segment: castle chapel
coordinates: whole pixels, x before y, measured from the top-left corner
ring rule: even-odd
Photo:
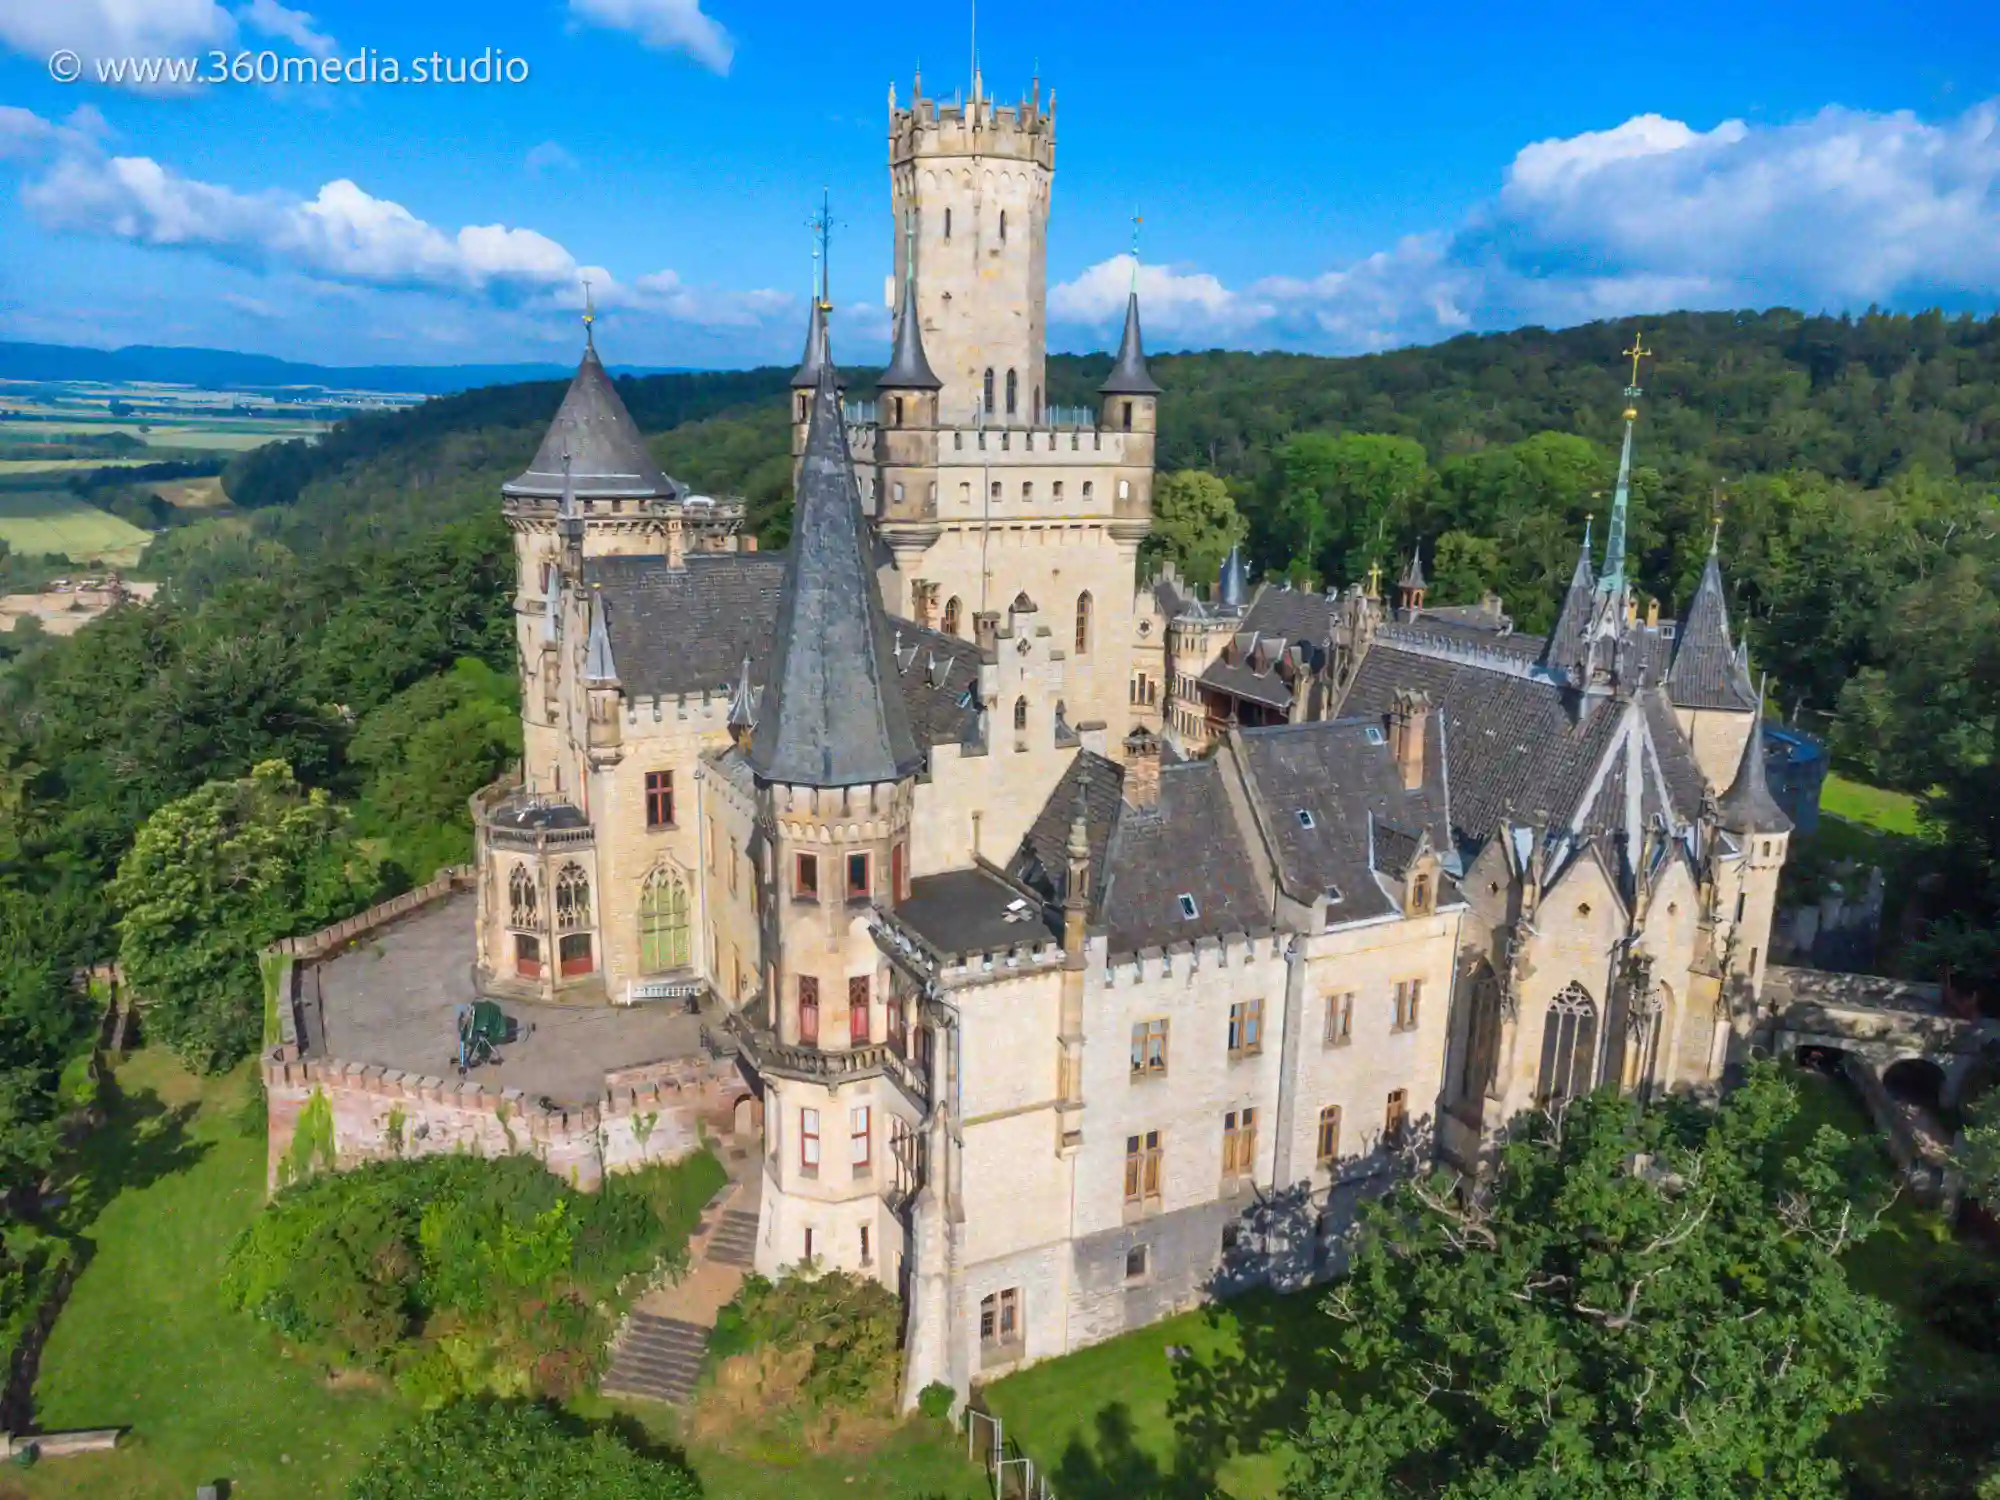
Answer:
[[[478,983],[489,994],[585,1005],[696,1003],[757,1094],[763,1153],[757,1268],[836,1267],[879,1278],[906,1300],[909,1393],[936,1379],[957,1387],[1088,1344],[1240,1283],[1302,1280],[1330,1267],[1339,1231],[1400,1160],[1434,1154],[1473,1172],[1510,1117],[1603,1086],[1644,1094],[1714,1084],[1755,1017],[1789,822],[1766,787],[1759,706],[1713,552],[1683,621],[1638,612],[1623,550],[1638,380],[1636,357],[1611,527],[1600,562],[1586,538],[1553,634],[1517,635],[1496,603],[1433,608],[1414,559],[1392,601],[1372,581],[1326,595],[1251,583],[1234,555],[1212,589],[1138,577],[1137,547],[1149,528],[1158,391],[1144,359],[1136,294],[1096,408],[1052,408],[1044,388],[1046,250],[1055,141],[1054,97],[1001,105],[975,84],[968,102],[888,101],[898,303],[892,358],[868,402],[846,397],[820,298],[790,395],[797,484],[791,546],[761,554],[655,464],[592,346],[530,468],[502,491],[517,553],[524,761],[520,784],[478,800]]]

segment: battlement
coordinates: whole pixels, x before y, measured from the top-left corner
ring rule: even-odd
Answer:
[[[906,165],[922,158],[980,156],[1019,160],[1054,170],[1055,102],[1052,92],[1046,110],[1041,105],[1038,79],[1031,94],[1012,104],[1001,104],[986,94],[976,79],[973,99],[945,101],[922,96],[920,78],[909,107],[899,107],[894,86],[888,91],[891,165]]]

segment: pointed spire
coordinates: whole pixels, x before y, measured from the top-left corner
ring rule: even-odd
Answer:
[[[680,492],[672,480],[661,471],[592,344],[588,345],[574,377],[528,469],[502,487],[502,494],[510,498],[558,500],[568,485],[576,496],[588,498],[676,498]],[[565,458],[574,472],[566,477]]]
[[[617,684],[618,676],[608,635],[607,607],[601,593],[594,588],[591,596],[589,626],[584,665],[584,679],[593,684]]]
[[[794,529],[757,735],[750,756],[752,767],[763,780],[801,786],[830,788],[899,781],[917,772],[923,760],[909,725],[841,412],[835,368],[829,358],[819,371],[798,482]]]
[[[1763,693],[1760,685],[1758,699],[1735,778],[1718,803],[1719,822],[1730,831],[1758,834],[1789,833],[1793,827],[1792,821],[1777,803],[1768,787],[1762,729]]]
[[[1635,412],[1628,407],[1625,423],[1619,466],[1607,535],[1604,566],[1597,580],[1597,589],[1606,595],[1626,589],[1625,566],[1627,521],[1630,492],[1630,473],[1633,445]]]
[[[1247,568],[1239,545],[1232,546],[1221,566],[1218,579],[1217,604],[1227,608],[1244,608],[1248,601]]]
[[[914,214],[907,217],[905,239],[905,279],[901,307],[897,321],[891,361],[877,382],[878,388],[906,390],[941,390],[942,383],[929,364],[923,348],[914,277],[915,257]]]
[[[808,330],[802,362],[790,381],[792,389],[813,389],[818,383],[821,371],[830,363],[824,302],[816,294],[812,300]]]
[[[1413,549],[1409,563],[1398,585],[1405,590],[1426,590],[1427,584],[1421,561],[1421,547]]]
[[[1717,548],[1713,541],[1694,595],[1677,631],[1673,655],[1664,679],[1672,701],[1683,708],[1750,709],[1752,689],[1732,638]]]
[[[1123,336],[1117,358],[1107,380],[1097,389],[1103,395],[1158,395],[1161,389],[1152,379],[1148,371],[1143,350],[1137,292],[1129,292]]]
[[[1573,572],[1557,622],[1546,643],[1541,663],[1549,669],[1564,673],[1581,661],[1593,610],[1593,593],[1596,582],[1591,560],[1591,529],[1593,517],[1587,515],[1585,531]]]
[[[742,662],[738,681],[732,693],[730,701],[727,727],[733,731],[744,731],[754,727],[756,716],[756,698],[751,679],[751,662],[747,653]]]

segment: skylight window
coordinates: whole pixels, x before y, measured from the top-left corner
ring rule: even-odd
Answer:
[[[1313,830],[1316,826],[1314,815],[1310,809],[1301,808],[1297,810],[1296,815],[1299,826],[1306,830]]]
[[[1383,731],[1379,727],[1367,726],[1364,731],[1366,741],[1371,745],[1379,746],[1386,743],[1386,738]]]
[[[1198,908],[1194,897],[1188,893],[1182,893],[1177,898],[1180,912],[1183,919],[1195,919],[1198,915]]]

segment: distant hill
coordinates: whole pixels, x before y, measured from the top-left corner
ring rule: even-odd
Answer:
[[[162,382],[226,390],[301,386],[436,395],[489,386],[568,377],[573,366],[554,363],[332,367],[289,361],[263,355],[203,348],[132,346],[111,350],[74,346],[0,341],[0,379],[49,381]],[[615,367],[620,374],[678,373],[681,367]]]

